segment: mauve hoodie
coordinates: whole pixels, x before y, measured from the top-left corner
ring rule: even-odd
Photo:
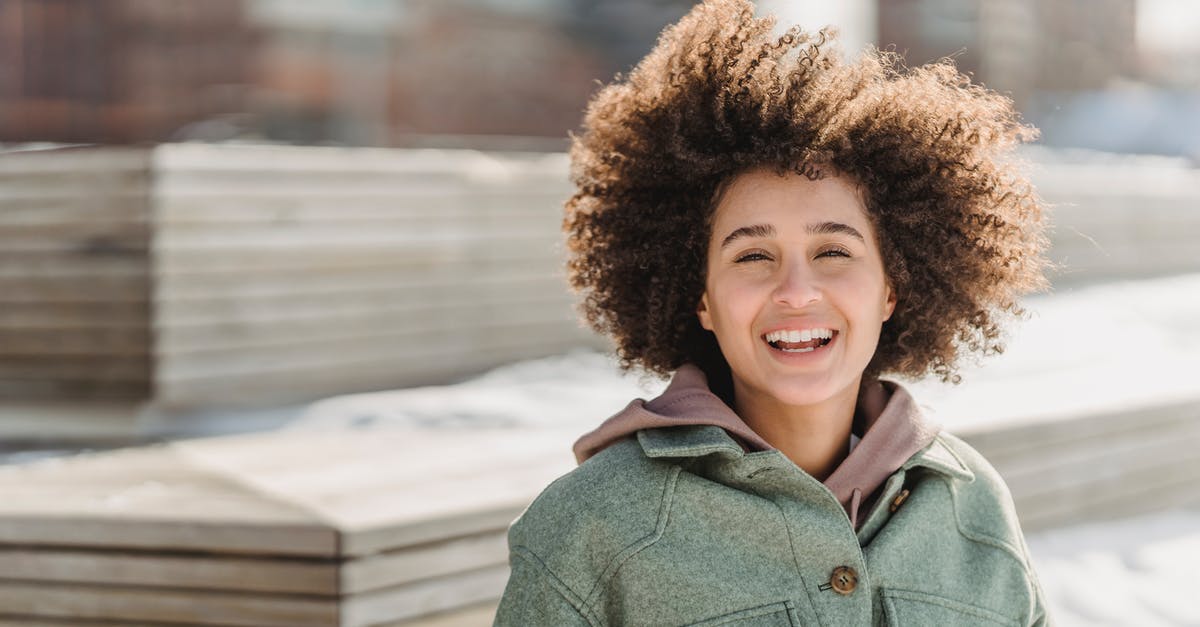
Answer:
[[[844,460],[823,483],[843,505],[856,530],[866,517],[859,515],[860,509],[869,510],[876,491],[907,459],[930,443],[941,427],[926,420],[916,402],[903,386],[890,380],[880,380],[880,386],[867,386],[858,399],[854,429],[859,441]],[[726,404],[708,388],[705,373],[696,365],[686,364],[676,372],[663,394],[649,401],[636,399],[597,428],[579,438],[573,447],[577,462],[581,463],[613,443],[642,429],[684,425],[714,425],[722,427],[748,452],[770,450],[775,448],[754,431]]]

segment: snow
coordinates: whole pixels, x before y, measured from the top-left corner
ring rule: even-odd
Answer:
[[[1050,614],[1058,627],[1113,625],[1137,627],[1200,625],[1200,510],[1177,510],[1114,521],[1063,528],[1028,535],[1027,540],[1036,569],[1048,601]]]

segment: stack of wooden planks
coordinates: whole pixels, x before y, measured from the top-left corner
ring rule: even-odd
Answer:
[[[506,527],[543,486],[575,465],[568,450],[573,434],[553,431],[476,430],[462,431],[285,432],[187,441],[0,468],[0,625],[26,625],[70,619],[72,624],[315,626],[405,625],[446,611],[465,610],[476,625],[490,622],[486,603],[496,600],[507,577]]]
[[[570,196],[566,155],[559,153],[485,153],[467,150],[405,150],[170,144],[144,148],[83,148],[0,153],[0,399],[128,400],[174,410],[272,406],[342,394],[446,382],[516,360],[554,354],[582,345],[600,348],[604,342],[578,324],[562,268],[562,203]]]

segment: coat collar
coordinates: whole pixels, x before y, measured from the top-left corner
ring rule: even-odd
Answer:
[[[692,458],[713,454],[734,459],[745,456],[746,452],[723,428],[713,425],[682,425],[671,427],[644,429],[637,432],[637,439],[647,457],[654,458]],[[909,458],[901,467],[906,470],[919,467],[925,468],[959,480],[970,482],[974,480],[974,474],[967,466],[950,448],[940,436],[936,436],[930,443]]]

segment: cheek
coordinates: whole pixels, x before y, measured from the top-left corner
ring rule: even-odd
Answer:
[[[757,310],[757,299],[755,286],[749,283],[740,281],[716,281],[709,289],[709,310],[715,325],[728,329],[732,327],[743,326],[752,322]]]

